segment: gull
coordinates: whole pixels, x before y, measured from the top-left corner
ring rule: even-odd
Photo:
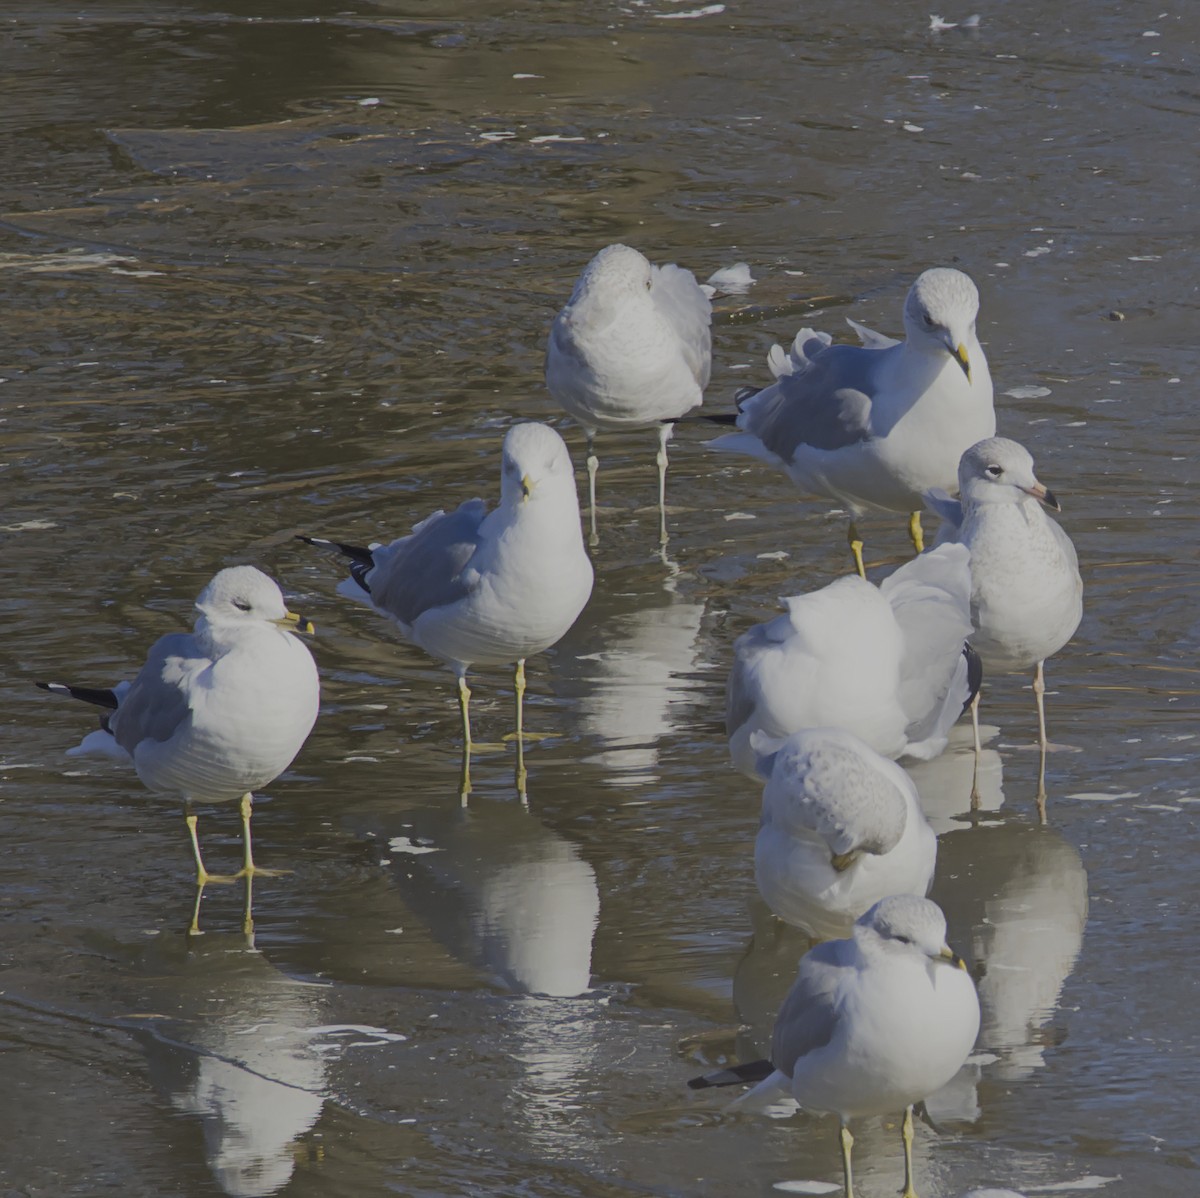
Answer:
[[[925,547],[919,518],[924,492],[937,487],[953,490],[959,458],[966,448],[995,431],[992,383],[986,359],[975,333],[979,292],[967,274],[947,267],[923,271],[907,293],[902,314],[907,338],[899,343],[856,325],[865,346],[832,345],[830,335],[803,328],[787,352],[776,344],[767,360],[776,382],[740,401],[737,415],[718,419],[735,422],[739,430],[710,442],[713,448],[749,454],[782,468],[803,491],[832,498],[851,510],[849,540],[858,573],[865,577],[857,520],[870,508],[911,512],[909,531],[918,554]]]
[[[727,685],[726,728],[735,767],[757,778],[758,756],[750,743],[755,732],[779,739],[806,728],[828,726],[845,728],[885,757],[933,758],[945,748],[947,735],[979,685],[978,660],[965,642],[971,631],[969,554],[963,546],[944,545],[912,559],[877,586],[852,574],[811,593],[785,599],[786,613],[750,629],[734,643],[734,663]]]
[[[800,731],[778,745],[761,736],[754,738],[759,750],[772,750],[758,765],[767,778],[762,798],[762,817],[755,845],[755,877],[761,896],[778,917],[823,939],[849,935],[854,921],[885,896],[901,894],[926,895],[933,878],[937,852],[936,837],[922,813],[916,788],[902,768],[873,751],[854,735],[842,729],[822,728]]]
[[[1038,807],[1044,807],[1045,758],[1048,747],[1044,703],[1044,660],[1060,650],[1073,636],[1082,618],[1082,583],[1074,544],[1060,526],[1045,514],[1043,506],[1061,511],[1057,498],[1035,477],[1032,456],[1020,443],[1004,438],[987,438],[963,453],[958,474],[960,501],[934,490],[927,497],[927,504],[944,522],[938,540],[961,543],[970,550],[972,641],[988,672],[1011,672],[1033,668],[1033,688],[1038,715],[1040,757]],[[972,702],[973,722],[978,727],[978,702]]]
[[[152,791],[182,797],[199,886],[211,880],[229,880],[207,872],[201,856],[192,804],[239,800],[245,861],[237,877],[274,873],[254,864],[250,828],[253,791],[272,781],[292,763],[316,721],[319,702],[319,675],[309,650],[291,633],[312,633],[312,624],[287,610],[278,584],[253,566],[236,566],[219,571],[195,600],[198,617],[193,632],[168,634],[155,642],[135,679],[108,690],[39,682],[38,686],[107,708],[99,730],[91,733],[70,755],[102,755],[133,765],[141,781]]]
[[[856,921],[850,938],[819,943],[801,959],[797,976],[776,1017],[770,1060],[734,1066],[688,1081],[692,1089],[759,1081],[748,1098],[786,1088],[802,1108],[839,1116],[845,1198],[853,1198],[850,1119],[904,1109],[905,1198],[915,1198],[912,1162],[912,1106],[950,1081],[964,1063],[975,1042],[979,1026],[979,1006],[975,988],[963,962],[945,943],[946,923],[940,908],[925,898],[903,895],[883,898]]]
[[[526,658],[553,646],[575,622],[591,594],[594,572],[584,547],[572,463],[561,437],[546,424],[520,422],[509,430],[503,442],[500,501],[491,512],[480,498],[464,502],[454,512],[437,511],[415,526],[409,536],[367,548],[306,536],[298,538],[312,545],[334,548],[350,560],[350,577],[338,591],[364,602],[394,622],[404,637],[449,665],[456,675],[463,733],[463,796],[469,792],[469,761],[472,745],[466,672],[471,665],[515,664],[517,747],[522,750]]]
[[[701,404],[711,371],[711,303],[691,272],[675,265],[654,266],[636,249],[615,243],[599,251],[580,275],[569,301],[551,323],[544,374],[549,392],[582,427],[587,440],[591,538],[596,543],[596,474],[599,467],[593,444],[597,432],[656,426],[659,443],[657,455],[661,543],[666,543],[665,476],[668,462],[666,448],[673,431],[673,422]]]

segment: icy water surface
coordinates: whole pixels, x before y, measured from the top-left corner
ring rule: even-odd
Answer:
[[[758,464],[710,454],[703,426],[681,427],[671,448],[669,557],[657,557],[652,434],[603,437],[596,594],[573,632],[531,667],[527,725],[551,737],[529,748],[529,810],[515,800],[512,749],[480,758],[468,812],[456,803],[458,729],[451,675],[333,594],[338,568],[294,533],[370,538],[400,532],[433,509],[497,489],[500,437],[514,416],[556,421],[581,466],[582,437],[551,406],[540,377],[547,322],[596,248],[619,238],[701,275],[744,259],[759,282],[716,303],[712,408],[766,375],[765,352],[807,322],[843,337],[847,315],[895,335],[905,287],[924,266],[955,263],[978,280],[1001,431],[1028,444],[1081,553],[1087,614],[1074,642],[1050,663],[1049,824],[1036,824],[1033,702],[1024,678],[990,679],[984,815],[964,819],[971,774],[964,744],[914,773],[942,842],[934,893],[981,978],[981,1051],[917,1134],[921,1195],[946,1198],[985,1183],[1041,1192],[1190,1196],[1197,1192],[1196,736],[1195,461],[1198,13],[1188,6],[1018,1],[983,9],[979,31],[930,33],[925,9],[885,3],[488,3],[62,3],[16,0],[0,13],[0,254],[4,588],[2,1060],[0,1178],[11,1193],[34,1195],[762,1195],[840,1178],[832,1120],[730,1112],[684,1083],[711,1060],[761,1049],[804,942],[751,901],[755,789],[728,766],[719,721],[732,640],[784,595],[824,584],[847,568],[843,518]],[[296,764],[258,803],[259,860],[295,872],[256,883],[250,939],[237,887],[209,887],[193,939],[191,865],[179,812],[118,770],[63,757],[94,717],[32,689],[37,677],[106,684],[130,672],[154,637],[191,623],[190,601],[219,566],[260,564],[317,625],[323,716]],[[902,1182],[897,1128],[876,1120],[857,1134],[861,1196],[893,1194]],[[511,679],[487,670],[476,677],[478,735],[494,742],[511,726]],[[216,866],[237,860],[236,812],[204,810],[200,829]],[[867,522],[869,564],[891,568],[907,551],[902,520]]]

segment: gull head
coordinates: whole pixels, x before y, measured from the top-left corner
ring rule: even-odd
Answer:
[[[514,425],[505,436],[502,453],[501,497],[503,505],[510,506],[538,502],[563,503],[565,491],[575,500],[574,470],[565,444],[557,432],[546,424],[529,422]]]
[[[599,251],[588,264],[581,275],[572,298],[572,304],[584,292],[593,294],[599,290],[607,295],[636,294],[651,289],[653,278],[653,267],[646,257],[634,248],[616,242]]]
[[[263,572],[252,566],[235,566],[218,571],[196,600],[195,607],[209,627],[234,627],[268,623],[293,632],[311,633],[313,629],[310,622],[288,610],[281,591],[277,584]]]
[[[1057,498],[1035,476],[1032,456],[1021,444],[1007,438],[993,437],[976,443],[963,454],[960,460],[958,475],[961,500],[965,506],[977,507],[988,503],[1020,503],[1027,495],[1055,511],[1061,510]]]
[[[904,324],[909,341],[917,347],[947,353],[953,357],[970,382],[972,365],[969,356],[979,304],[978,291],[973,281],[964,273],[955,269],[938,267],[924,271],[914,282],[907,295],[904,307]]]
[[[895,953],[918,953],[935,962],[945,962],[965,970],[965,963],[946,944],[946,921],[941,909],[932,901],[913,895],[898,895],[882,899],[855,922],[854,937],[861,944],[872,943],[885,951]]]

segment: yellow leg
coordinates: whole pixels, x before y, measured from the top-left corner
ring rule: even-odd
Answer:
[[[923,532],[920,511],[915,511],[910,515],[909,526],[909,534],[916,553],[919,554],[923,552],[924,548]]]
[[[516,788],[523,804],[527,804],[526,786],[527,782],[527,774],[524,759],[523,699],[526,688],[526,682],[524,666],[524,659],[518,659],[514,675],[514,686],[516,698],[516,749],[517,755],[516,778]]]
[[[1035,668],[1033,687],[1038,715],[1039,737],[1039,762],[1038,789],[1036,798],[1040,821],[1046,823],[1046,797],[1045,780],[1046,758],[1048,747],[1044,703],[1045,686],[1044,679],[1044,661],[1038,661]]]
[[[187,936],[197,936],[203,934],[199,926],[199,915],[205,884],[202,882],[197,885],[191,923],[187,930]]]
[[[253,906],[253,873],[245,875],[245,892],[243,914],[243,935],[245,936],[248,948],[254,948],[254,927],[252,910]]]
[[[470,691],[465,680],[465,674],[459,674],[458,679],[458,692],[463,731],[462,767],[460,785],[460,798],[463,806],[467,806],[467,800],[471,791],[470,772],[470,760],[472,744],[469,709]]]
[[[981,808],[981,797],[979,789],[979,772],[981,761],[981,744],[978,713],[979,709],[980,695],[978,691],[971,701],[971,710],[974,744],[974,760],[970,801],[970,807],[973,812]]]
[[[199,847],[197,829],[197,817],[192,811],[189,804],[185,804],[185,822],[188,829],[193,854],[197,869],[196,880],[197,886],[201,888],[209,882],[224,883],[233,881],[235,877],[228,875],[213,875],[208,872],[204,865]]]
[[[243,795],[239,805],[241,818],[244,855],[243,866],[236,877],[250,878],[254,876],[280,876],[292,871],[275,869],[266,869],[256,866],[253,859],[251,829],[252,804],[253,800],[251,792]]]
[[[844,1177],[844,1198],[854,1198],[852,1174],[852,1162],[851,1157],[854,1139],[847,1126],[843,1122],[840,1127],[840,1139]]]
[[[856,522],[852,518],[848,533],[848,539],[858,575],[865,580],[865,568],[862,554],[863,542],[860,537]]]
[[[598,459],[594,449],[594,433],[586,430],[587,444],[587,455],[586,462],[589,484],[589,501],[590,533],[589,544],[594,548],[599,542],[596,521],[596,481],[598,470]]]
[[[665,546],[668,540],[666,508],[665,503],[665,482],[668,463],[667,444],[673,432],[673,426],[669,424],[661,424],[658,430],[659,445],[656,457],[656,461],[658,472],[658,487],[660,522],[660,546]]]
[[[904,1147],[905,1167],[905,1183],[901,1198],[918,1198],[913,1183],[912,1145],[913,1141],[913,1125],[912,1106],[907,1106],[901,1128]]]

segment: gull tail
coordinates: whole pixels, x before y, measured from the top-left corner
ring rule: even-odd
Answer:
[[[34,684],[41,689],[55,693],[67,695],[81,701],[112,710],[118,708],[119,696],[113,689],[81,687],[54,682],[38,682]]]
[[[772,1076],[776,1071],[770,1061],[763,1059],[756,1061],[732,1066],[690,1079],[687,1084],[690,1089],[700,1089],[761,1082]]]
[[[317,547],[336,550],[350,560],[350,572],[354,580],[366,593],[370,595],[370,588],[365,578],[374,566],[373,553],[371,549],[322,538],[316,538],[298,534],[296,539]]]

